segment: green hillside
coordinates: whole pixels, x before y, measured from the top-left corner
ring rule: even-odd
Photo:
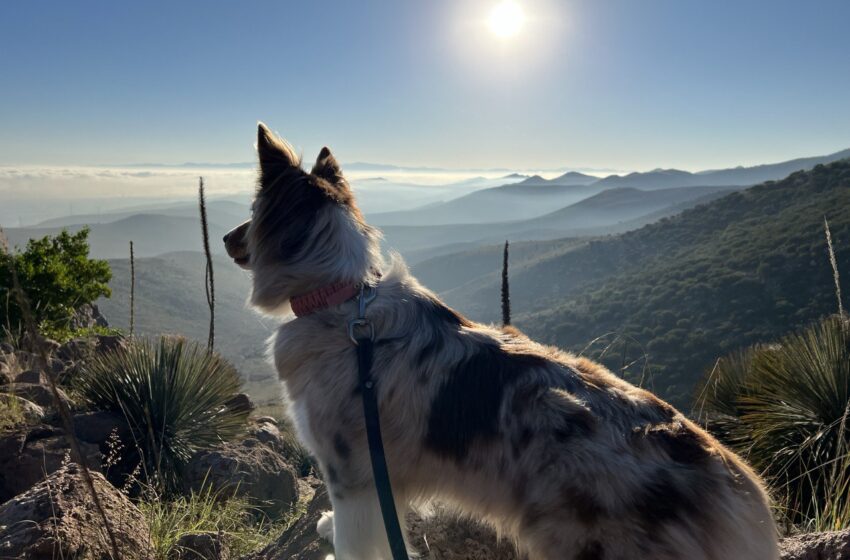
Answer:
[[[580,350],[596,337],[612,331],[633,339],[630,349],[620,342],[605,350],[603,360],[615,368],[631,362],[644,350],[651,366],[651,379],[655,390],[683,406],[691,400],[694,384],[716,358],[735,348],[772,339],[836,310],[832,273],[827,257],[823,227],[824,216],[829,218],[840,269],[845,270],[844,291],[850,293],[850,166],[850,162],[842,161],[738,192],[637,231],[592,244],[537,266],[535,272],[548,274],[538,282],[557,282],[559,271],[585,267],[579,274],[585,280],[596,271],[608,277],[596,283],[586,282],[558,304],[520,317],[518,323],[537,339]],[[603,345],[597,343],[589,353],[602,354]],[[627,376],[638,377],[640,372],[626,371]]]
[[[582,352],[597,337],[604,337],[586,351],[617,369],[636,361],[624,374],[637,381],[647,373],[646,383],[681,406],[689,405],[694,384],[715,359],[732,349],[763,340],[772,340],[835,310],[832,275],[825,251],[823,217],[829,218],[847,293],[850,274],[850,163],[846,160],[728,195],[634,231],[605,238],[517,243],[511,259],[511,294],[515,322],[537,339]],[[431,259],[418,264],[413,271],[452,305],[479,321],[499,321],[501,245]]]

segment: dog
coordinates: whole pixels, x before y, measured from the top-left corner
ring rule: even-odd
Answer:
[[[292,147],[260,123],[258,133],[259,178],[251,218],[223,238],[230,258],[253,273],[251,304],[264,313],[288,317],[273,337],[270,352],[287,396],[288,410],[300,439],[316,458],[334,509],[319,524],[319,531],[332,540],[337,560],[389,560],[391,556],[373,480],[358,379],[357,352],[348,332],[349,322],[358,316],[357,287],[377,286],[376,296],[365,312],[374,329],[374,377],[391,484],[402,525],[409,508],[435,499],[494,526],[500,534],[513,537],[520,551],[532,560],[777,560],[777,534],[764,486],[744,462],[671,406],[645,390],[633,386],[592,361],[534,342],[514,328],[499,328],[471,322],[417,282],[397,255],[385,262],[380,249],[380,232],[366,223],[335,157],[324,147],[308,173]]]

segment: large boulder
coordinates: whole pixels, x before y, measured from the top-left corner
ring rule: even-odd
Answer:
[[[32,425],[41,422],[45,417],[45,412],[43,408],[30,401],[12,394],[4,393],[0,393],[0,407],[8,411],[17,411],[18,417],[8,424],[19,423],[25,425]]]
[[[185,479],[188,489],[198,491],[205,483],[225,496],[234,494],[251,498],[257,507],[273,518],[279,517],[289,512],[298,499],[299,495],[296,472],[281,452],[282,445],[275,436],[273,429],[263,429],[260,434],[252,427],[244,440],[224,443],[212,449],[203,451],[194,456],[187,467]]]
[[[54,397],[52,391],[48,386],[35,383],[16,383],[7,388],[8,393],[12,394],[30,401],[42,407],[49,408],[54,408]],[[70,407],[72,403],[68,396],[62,389],[57,387],[57,391],[61,402]]]
[[[108,323],[106,319],[101,313],[96,304],[84,304],[76,310],[70,322],[70,328],[75,330],[79,329],[99,327],[108,327]]]
[[[72,415],[72,422],[74,431],[79,440],[101,446],[101,451],[105,453],[104,445],[113,437],[117,438],[121,442],[128,443],[132,441],[129,427],[125,419],[114,413],[107,411],[84,411]]]
[[[845,560],[850,559],[850,530],[843,531],[805,534],[782,539],[781,548],[781,560]]]
[[[68,463],[72,455],[62,430],[53,427],[41,425],[23,431],[19,431],[0,437],[0,504],[29,489]],[[90,469],[98,472],[101,467],[101,453],[97,445],[80,442],[81,450]]]
[[[114,557],[101,516],[97,511],[79,466],[71,463],[28,491],[0,505],[0,558],[17,558],[27,560],[53,560],[59,558],[72,558],[76,560],[108,560]],[[141,512],[119,491],[112,486],[98,473],[92,473],[95,489],[116,541],[120,559],[125,560],[145,560],[151,557],[150,530]]]
[[[46,382],[43,373],[39,370],[27,370],[17,375],[14,382],[18,384],[35,384],[37,385]]]

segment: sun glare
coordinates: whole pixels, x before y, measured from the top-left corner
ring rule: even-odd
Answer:
[[[512,37],[518,33],[524,24],[525,16],[523,9],[518,3],[511,0],[504,0],[492,8],[488,20],[489,27],[493,33],[499,37],[504,38]]]

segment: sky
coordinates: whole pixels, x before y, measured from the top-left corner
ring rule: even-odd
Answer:
[[[850,34],[850,3],[845,0],[794,1],[782,0],[519,0],[526,21],[513,38],[498,37],[485,22],[497,0],[153,1],[139,2],[43,0],[2,2],[0,12],[0,166],[83,166],[194,162],[252,162],[256,121],[266,122],[311,159],[326,144],[343,160],[455,169],[497,167],[519,169],[590,168],[634,170],[671,167],[693,170],[754,164],[829,153],[850,147]]]

